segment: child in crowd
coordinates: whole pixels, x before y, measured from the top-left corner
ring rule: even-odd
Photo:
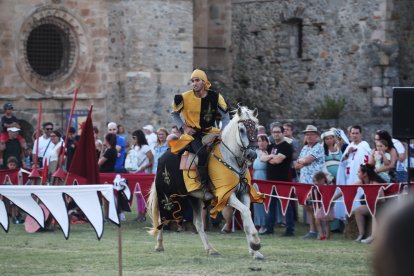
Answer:
[[[387,141],[382,139],[380,140],[375,141],[376,147],[376,149],[372,151],[370,158],[374,160],[368,163],[373,164],[374,162],[375,166],[375,170],[378,174],[379,176],[385,180],[385,182],[389,183],[391,179],[389,174],[388,171],[378,172],[379,168],[380,168],[385,165],[385,167],[389,165],[391,161],[391,157],[390,148]]]
[[[24,219],[23,219],[17,206],[10,202],[10,211],[12,219],[12,222],[15,224],[20,224],[24,223]],[[17,158],[13,157],[15,156],[10,156],[7,160],[7,167],[10,171],[11,170],[18,168],[18,163]],[[8,184],[12,185],[14,183],[9,182],[4,184]]]
[[[321,202],[319,206],[316,211],[315,216],[315,223],[319,233],[319,237],[318,238],[319,240],[323,240],[330,239],[330,226],[329,222],[334,220],[335,216],[334,205],[334,203],[331,204],[329,211],[326,215],[324,209]],[[313,180],[314,184],[321,185],[330,185],[328,181],[327,177],[325,173],[321,171],[318,172],[314,174]],[[323,222],[325,226],[325,232],[323,232]]]

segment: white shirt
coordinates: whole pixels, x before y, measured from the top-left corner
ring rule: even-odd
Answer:
[[[393,144],[398,154],[398,155],[406,153],[405,152],[405,148],[403,144],[398,140],[396,139],[392,139]],[[407,171],[407,158],[404,158],[406,159],[402,162],[401,163],[398,159],[397,161],[396,166],[396,171]]]
[[[155,133],[151,133],[151,134],[145,136],[149,146],[150,147],[152,152],[154,153],[154,149],[157,142],[157,135]]]
[[[57,161],[59,156],[61,145],[63,145],[63,141],[62,140],[56,144],[54,144],[51,142],[46,153],[44,157],[47,161],[47,164],[50,164],[50,162]]]
[[[39,143],[38,147],[39,151],[38,157],[39,157],[43,158],[46,153],[46,149],[48,146],[49,145],[50,147],[49,141],[50,143],[50,137],[48,138],[44,138],[43,134],[40,138],[39,136]],[[36,148],[37,140],[38,139],[36,139],[33,146],[32,152],[33,154],[37,154]]]
[[[134,150],[136,150],[138,154],[138,167],[142,168],[143,167],[147,166],[149,163],[150,162],[148,157],[147,154],[151,149],[150,148],[148,145],[142,145],[142,147],[136,146],[135,145]],[[143,171],[146,173],[151,173],[151,166],[150,168],[147,168]]]

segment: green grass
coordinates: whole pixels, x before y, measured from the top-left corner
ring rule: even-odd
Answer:
[[[297,222],[296,237],[282,238],[283,229],[277,227],[276,234],[261,236],[262,247],[261,252],[266,258],[262,261],[255,261],[248,255],[246,239],[242,231],[230,234],[220,234],[218,230],[208,231],[209,240],[222,255],[213,257],[205,254],[199,236],[189,231],[181,232],[165,231],[164,240],[165,252],[154,252],[155,240],[145,232],[150,222],[142,223],[132,222],[134,214],[129,214],[126,222],[122,225],[123,247],[123,275],[130,275],[365,275],[369,274],[370,247],[343,238],[342,234],[334,234],[330,241],[304,240],[299,237],[306,232],[307,227]],[[0,274],[5,275],[68,275],[72,274],[83,275],[118,275],[118,228],[112,224],[106,224],[103,238],[98,242],[94,231],[88,223],[84,225],[71,225],[70,237],[67,241],[60,230],[30,234],[26,233],[23,225],[11,225],[9,233],[0,232]]]

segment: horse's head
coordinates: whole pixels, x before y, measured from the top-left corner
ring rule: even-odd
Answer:
[[[239,106],[236,111],[233,118],[229,124],[223,132],[223,136],[230,137],[226,143],[231,144],[233,149],[242,152],[243,157],[250,161],[252,161],[257,157],[256,153],[257,141],[257,130],[258,124],[257,113],[257,109],[253,110],[249,110],[248,108],[243,106]],[[230,135],[228,134],[233,133]]]

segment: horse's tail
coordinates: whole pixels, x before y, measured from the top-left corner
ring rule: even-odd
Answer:
[[[158,234],[159,230],[160,222],[160,216],[158,203],[158,199],[156,187],[156,182],[154,178],[154,181],[152,185],[150,190],[150,194],[147,203],[148,209],[150,210],[149,215],[151,217],[152,223],[152,229],[151,227],[149,231],[147,231],[149,234],[154,236]]]

